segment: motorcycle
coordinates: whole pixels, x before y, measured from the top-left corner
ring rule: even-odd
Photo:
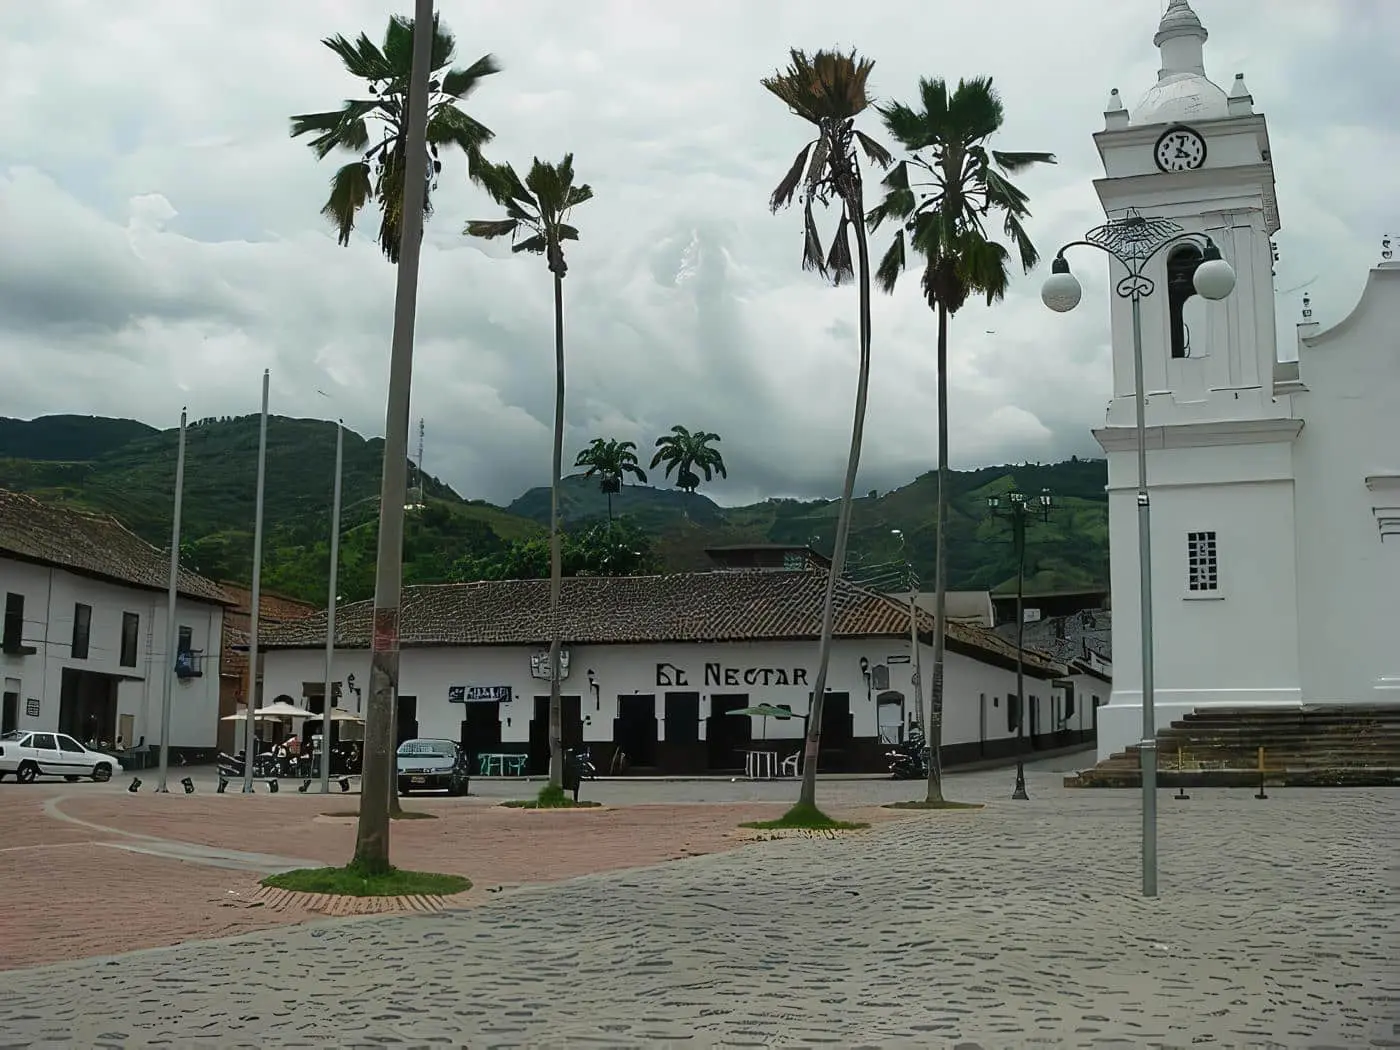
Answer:
[[[916,729],[911,731],[909,739],[886,753],[889,771],[892,779],[899,780],[926,779],[928,775],[930,753],[922,733]]]
[[[569,749],[566,755],[566,762],[572,764],[578,771],[580,779],[587,780],[597,779],[598,771],[592,758],[590,749],[586,747]]]

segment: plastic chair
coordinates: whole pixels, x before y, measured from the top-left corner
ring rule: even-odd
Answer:
[[[787,776],[797,777],[799,773],[800,752],[796,752],[784,758],[780,764],[780,775]]]

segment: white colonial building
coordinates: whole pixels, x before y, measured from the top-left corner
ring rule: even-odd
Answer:
[[[744,766],[744,750],[770,750],[785,758],[799,751],[809,704],[827,570],[809,551],[754,548],[710,552],[729,569],[667,576],[565,579],[562,600],[564,743],[587,743],[605,771],[619,749],[632,770],[677,774],[731,771]],[[543,771],[547,760],[549,582],[529,580],[407,587],[402,608],[399,740],[420,736],[453,739],[477,755],[522,755],[528,770]],[[910,605],[842,581],[823,721],[822,770],[883,772],[887,747],[903,738],[916,713],[915,667],[931,667],[932,618],[920,612],[917,662],[911,657]],[[1015,749],[1015,648],[988,629],[950,622],[945,672],[944,761],[1006,757]],[[323,691],[325,614],[271,630],[263,639],[263,703],[283,698],[318,710]],[[1037,652],[1025,660],[1028,727],[1040,747],[1091,740],[1094,711],[1075,701],[1067,667]],[[371,603],[361,602],[339,611],[334,672],[339,704],[359,714],[368,685]],[[731,714],[760,704],[789,709],[792,719]]]
[[[1106,174],[1095,186],[1110,220],[1132,213],[1172,220],[1188,233],[1209,236],[1238,277],[1233,294],[1215,303],[1195,296],[1191,277],[1201,258],[1199,244],[1168,247],[1145,270],[1156,290],[1141,301],[1155,622],[1155,717],[1159,730],[1199,707],[1400,701],[1400,385],[1400,269],[1392,259],[1373,270],[1354,312],[1328,332],[1300,324],[1297,362],[1279,359],[1270,239],[1280,227],[1268,126],[1238,74],[1228,92],[1207,78],[1202,56],[1207,33],[1186,0],[1171,0],[1154,39],[1162,55],[1158,82],[1130,113],[1114,91],[1097,144]],[[1112,594],[1117,664],[1111,703],[1099,713],[1099,755],[1103,759],[1142,737],[1134,351],[1131,303],[1112,296],[1113,399],[1098,439],[1108,456]]]
[[[158,744],[165,670],[175,668],[170,745],[177,751],[204,753],[216,745],[219,687],[218,656],[225,596],[217,585],[192,573],[180,573],[175,653],[166,652],[168,558],[109,518],[92,516],[0,489],[0,595],[3,599],[3,633],[0,645],[0,729],[55,730],[111,748]]]

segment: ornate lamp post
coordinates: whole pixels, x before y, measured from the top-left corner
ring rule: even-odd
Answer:
[[[1028,499],[1025,494],[1014,490],[1008,493],[1003,504],[1001,497],[992,496],[987,499],[989,511],[993,516],[1006,518],[1011,523],[1013,546],[1017,563],[1016,616],[1017,623],[1016,644],[1016,707],[1017,750],[1016,781],[1012,799],[1017,800],[1028,800],[1024,771],[1026,699],[1024,693],[1024,580],[1026,528],[1033,519],[1048,521],[1052,506],[1052,498],[1049,490],[1043,490],[1035,499]]]
[[[1145,271],[1151,261],[1167,246],[1187,240],[1201,248],[1202,257],[1191,277],[1195,292],[1207,300],[1223,300],[1234,290],[1236,274],[1208,236],[1185,232],[1179,224],[1167,218],[1145,218],[1132,209],[1125,216],[1091,229],[1082,240],[1071,242],[1060,249],[1052,264],[1052,273],[1042,287],[1042,301],[1053,311],[1063,313],[1072,310],[1081,300],[1082,290],[1063,255],[1067,249],[1081,245],[1097,248],[1115,259],[1127,271],[1115,286],[1116,295],[1131,301],[1135,386],[1137,463],[1137,515],[1139,552],[1142,685],[1142,739],[1140,746],[1142,781],[1142,893],[1149,897],[1157,896],[1156,787],[1157,758],[1154,701],[1150,521],[1150,504],[1146,473],[1146,411],[1141,312],[1141,300],[1151,295],[1157,284]]]

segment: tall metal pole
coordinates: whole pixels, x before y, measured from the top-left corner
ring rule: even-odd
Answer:
[[[339,549],[341,516],[344,420],[337,420],[337,430],[329,570],[325,666],[325,686],[322,717],[322,738],[320,772],[321,793],[328,793],[330,789],[330,755],[332,735],[333,668],[334,656]]]
[[[1150,499],[1147,487],[1145,398],[1145,386],[1140,297],[1135,293],[1131,298],[1135,381],[1136,432],[1138,477],[1137,500],[1137,515],[1140,573],[1140,603],[1142,682],[1142,738],[1139,749],[1142,785],[1142,894],[1147,897],[1157,896],[1157,829],[1156,796],[1157,764],[1154,698],[1153,628],[1153,603],[1150,534]]]
[[[399,623],[402,577],[402,551],[414,327],[423,222],[428,94],[434,24],[433,0],[415,0],[415,18],[407,119],[400,251],[387,398],[371,652],[370,689],[355,862],[372,873],[389,869],[390,805],[393,797],[394,709],[399,677]]]
[[[910,604],[911,678],[915,717],[922,730],[924,721],[921,661],[918,643],[916,593],[914,588],[911,569],[909,582],[911,587]]]
[[[186,440],[187,412],[183,407],[180,419],[173,507],[172,534],[167,602],[167,628],[162,693],[159,766],[157,792],[168,792],[167,784],[175,665],[175,650],[178,643],[177,613],[178,579],[180,559],[181,518]]]
[[[256,743],[255,731],[256,713],[259,707],[258,674],[258,647],[260,607],[265,475],[270,377],[270,370],[265,369],[263,376],[256,486],[253,558],[248,659],[248,684],[245,707],[245,760],[243,793],[253,792],[253,778]]]
[[[1028,800],[1024,769],[1025,734],[1024,729],[1027,707],[1024,691],[1024,568],[1026,521],[1026,509],[1023,502],[1011,502],[1013,536],[1017,557],[1017,579],[1016,612],[1017,619],[1016,650],[1017,738],[1017,752],[1016,781],[1012,800]]]

